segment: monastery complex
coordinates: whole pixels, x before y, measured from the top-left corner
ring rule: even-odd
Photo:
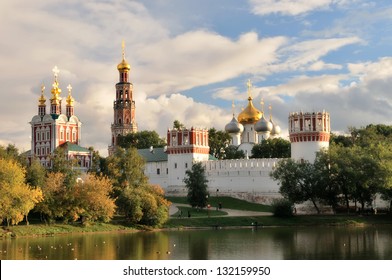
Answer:
[[[166,148],[154,148],[138,150],[140,155],[146,160],[145,172],[151,183],[160,185],[168,195],[186,195],[186,189],[183,181],[186,170],[190,169],[195,162],[201,162],[205,167],[210,193],[218,195],[228,195],[261,202],[269,202],[272,198],[280,196],[278,184],[270,178],[269,174],[279,159],[268,158],[260,159],[249,158],[254,145],[266,139],[280,137],[281,130],[278,124],[273,120],[270,107],[270,114],[268,118],[264,111],[264,101],[260,100],[261,109],[256,108],[253,103],[251,82],[249,80],[247,85],[248,95],[248,106],[236,116],[233,104],[233,114],[230,120],[224,128],[231,136],[231,144],[244,152],[247,158],[235,160],[218,160],[209,155],[208,129],[194,127],[179,129],[169,129],[166,136],[167,144]],[[61,91],[58,80],[58,70],[56,66],[53,70],[54,76],[49,107],[50,111],[46,111],[46,99],[44,94],[45,86],[41,87],[41,95],[38,101],[38,114],[31,119],[31,150],[28,158],[37,157],[43,166],[52,167],[51,155],[57,147],[64,147],[68,158],[77,160],[77,168],[86,172],[91,166],[92,154],[90,150],[80,146],[82,124],[74,113],[74,102],[71,84],[67,87],[68,95],[65,101],[65,115],[62,110],[62,105]],[[291,157],[297,160],[314,160],[316,152],[329,146],[330,128],[330,113],[324,112],[293,112],[288,114],[289,134],[291,145]],[[118,137],[137,132],[138,128],[136,120],[136,106],[133,93],[133,85],[130,78],[131,65],[126,61],[123,43],[122,60],[118,65],[119,79],[115,86],[115,98],[113,104],[113,122],[111,126],[111,139],[108,149],[109,155],[113,154],[118,142]]]
[[[250,159],[252,147],[265,139],[279,137],[281,130],[270,114],[268,121],[264,111],[264,100],[261,101],[261,111],[253,105],[251,81],[248,81],[248,105],[237,117],[234,112],[231,121],[224,127],[231,137],[231,145],[237,146],[247,155],[245,159],[231,160],[218,160],[209,155],[208,129],[194,127],[179,129],[168,129],[167,134],[167,146],[163,148],[154,148],[139,150],[139,154],[146,160],[145,173],[153,184],[157,184],[164,188],[168,195],[186,195],[186,189],[183,181],[186,170],[190,169],[195,162],[201,162],[205,167],[210,193],[218,195],[222,194],[260,201],[268,202],[272,198],[280,196],[278,184],[270,178],[269,174],[279,159]],[[292,158],[313,161],[316,152],[323,148],[328,148],[330,132],[330,113],[324,112],[296,113],[290,113],[288,117],[290,141],[291,141]],[[116,66],[119,73],[119,81],[116,85],[115,101],[113,106],[114,118],[111,128],[111,143],[108,148],[109,154],[112,154],[117,144],[117,136],[137,131],[136,114],[136,106],[133,96],[133,85],[130,80],[130,73],[131,67],[125,58],[123,45],[122,61]]]

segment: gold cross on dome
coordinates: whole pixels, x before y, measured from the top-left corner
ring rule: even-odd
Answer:
[[[251,79],[248,79],[247,84],[248,92],[248,96],[251,97],[251,92],[252,84],[250,80]]]
[[[234,117],[235,112],[235,108],[234,99],[232,102],[232,111]]]
[[[263,113],[264,110],[264,100],[265,99],[261,98],[261,102],[260,102],[262,110]]]
[[[126,41],[122,40],[122,58],[125,59],[125,42]]]
[[[54,74],[55,78],[56,80],[60,71],[56,65],[52,70]]]
[[[72,87],[69,83],[69,85],[67,87],[69,93],[71,93]]]
[[[43,83],[41,86],[41,92],[44,93],[45,87]]]

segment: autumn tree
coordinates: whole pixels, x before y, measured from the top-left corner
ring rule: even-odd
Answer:
[[[106,177],[89,174],[82,180],[78,180],[72,191],[73,191],[72,197],[76,207],[72,208],[74,212],[70,214],[76,220],[81,219],[82,223],[98,221],[109,222],[114,214],[116,206],[115,205],[115,199],[110,197],[113,187],[111,181]]]
[[[184,178],[184,182],[188,190],[187,197],[188,202],[192,207],[196,207],[203,208],[207,206],[209,193],[208,190],[208,184],[207,186],[208,181],[205,174],[205,169],[200,161],[192,165],[192,170],[186,170],[186,177]]]
[[[36,210],[43,214],[46,221],[51,222],[58,220],[69,221],[74,222],[80,220],[84,223],[92,221],[109,221],[112,217],[114,213],[115,207],[114,199],[110,197],[112,190],[112,183],[108,178],[91,174],[87,174],[84,180],[78,180],[71,186],[66,186],[66,175],[59,172],[52,172],[48,174],[47,179],[42,189],[44,194],[44,200],[37,205]]]
[[[0,158],[0,220],[7,222],[8,227],[10,224],[15,225],[22,221],[26,216],[26,221],[28,225],[27,214],[33,209],[35,205],[43,199],[41,188],[33,188],[25,183],[25,169],[18,163],[14,160]]]

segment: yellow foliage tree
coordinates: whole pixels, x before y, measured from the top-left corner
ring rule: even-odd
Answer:
[[[2,158],[0,158],[0,220],[6,220],[8,227],[10,224],[15,225],[22,221],[25,216],[28,224],[27,216],[31,209],[33,209],[35,205],[43,199],[43,194],[40,188],[33,188],[26,184],[25,183],[25,169],[20,164],[13,160]]]

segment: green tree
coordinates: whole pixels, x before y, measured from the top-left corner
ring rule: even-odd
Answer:
[[[245,158],[245,154],[243,150],[239,150],[238,147],[232,145],[228,145],[224,150],[224,159],[241,159]]]
[[[145,186],[133,187],[127,187],[119,195],[117,203],[121,212],[123,213],[128,221],[133,224],[138,224],[156,227],[159,227],[167,221],[169,217],[168,209],[171,203],[165,199],[163,195],[164,194],[163,190],[159,186],[149,185],[143,185]]]
[[[144,173],[144,169],[145,163],[142,157],[140,156],[135,148],[130,148],[126,149],[118,148],[115,153],[106,159],[107,173],[108,177],[114,182],[114,190],[113,194],[116,199],[116,204],[120,212],[124,214],[127,220],[131,223],[152,226],[161,226],[168,218],[168,208],[170,204],[163,196],[163,190],[158,186],[153,186],[149,184],[148,179]]]
[[[252,149],[252,158],[289,158],[291,155],[291,143],[288,141],[281,138],[277,138],[271,139],[264,140],[259,144],[255,144],[253,148]]]
[[[176,120],[173,122],[173,128],[176,129],[181,130],[185,128],[184,123],[183,125],[180,121]]]
[[[50,170],[52,172],[56,173],[60,172],[60,173],[64,174],[65,178],[64,180],[65,186],[69,187],[69,188],[73,186],[76,182],[77,177],[81,174],[79,170],[73,167],[78,166],[77,160],[75,159],[69,159],[67,153],[66,149],[62,147],[57,147],[54,151],[51,157],[52,162],[52,166]]]
[[[209,153],[216,158],[221,159],[225,158],[225,150],[229,145],[231,141],[231,136],[225,131],[217,130],[214,128],[210,128],[208,132],[209,134],[209,143],[210,151]]]
[[[145,162],[143,158],[139,155],[136,149],[131,147],[127,149],[117,148],[114,154],[106,159],[106,173],[103,174],[107,176],[113,181],[115,197],[117,197],[121,191],[127,187],[135,187],[147,185],[148,181],[147,177],[144,173]]]
[[[29,223],[27,217],[29,212],[33,209],[36,204],[42,200],[42,192],[40,188],[33,188],[25,183],[25,170],[19,163],[12,159],[6,159],[0,158],[0,221],[6,220],[8,227],[10,224],[15,225],[22,221],[25,216],[27,224]]]
[[[188,190],[187,198],[189,203],[192,207],[196,207],[203,208],[207,206],[209,193],[208,190],[208,184],[207,186],[208,181],[205,174],[205,168],[201,165],[203,164],[199,162],[193,164],[191,170],[186,170],[186,177],[184,178],[184,182]]]
[[[31,186],[36,187],[41,187],[45,184],[47,170],[45,169],[37,158],[32,158],[31,163],[27,168],[26,177],[26,183]]]
[[[165,140],[160,138],[157,132],[153,131],[148,131],[144,130],[146,131],[142,131],[134,133],[130,133],[124,136],[119,136],[118,139],[118,146],[119,146],[126,149],[132,147],[136,148],[137,149],[144,149],[152,147],[150,146],[157,147],[164,147],[166,144]]]
[[[314,164],[306,161],[297,162],[291,159],[285,159],[280,161],[270,175],[273,179],[279,181],[280,187],[280,194],[293,203],[301,203],[310,200],[318,213],[321,213],[318,204],[319,195],[321,186],[319,173]]]

